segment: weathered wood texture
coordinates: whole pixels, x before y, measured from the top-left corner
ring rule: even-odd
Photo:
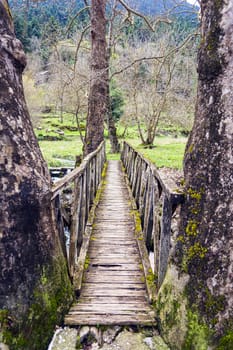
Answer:
[[[177,207],[183,200],[183,195],[176,191],[177,185],[172,180],[168,180],[162,179],[156,167],[135,150],[128,144],[125,141],[124,144],[121,158],[127,174],[138,209],[140,213],[142,228],[146,245],[149,251],[152,240],[154,245],[155,276],[157,285],[161,286],[166,272],[170,248],[171,222],[173,214]]]
[[[105,325],[127,325],[131,324],[140,325],[151,325],[155,322],[154,317],[154,312],[149,304],[145,281],[145,276],[142,267],[142,263],[135,235],[135,226],[127,187],[122,172],[120,161],[110,161],[108,167],[105,186],[102,192],[100,200],[96,212],[91,239],[89,245],[88,254],[86,258],[86,269],[84,274],[80,297],[77,304],[73,305],[65,319],[65,325],[94,325],[98,324]]]
[[[61,243],[65,257],[68,259],[70,275],[72,278],[73,276],[83,238],[83,234],[85,230],[86,225],[90,209],[93,203],[96,192],[101,180],[101,176],[106,158],[104,141],[96,150],[85,157],[81,165],[65,176],[54,185],[52,192],[53,193],[52,198],[54,209],[55,217],[58,224]],[[70,245],[68,253],[67,252],[66,242],[64,231],[64,220],[66,220],[65,215],[63,215],[60,203],[61,202],[60,197],[68,187],[72,187],[73,194],[70,229]]]

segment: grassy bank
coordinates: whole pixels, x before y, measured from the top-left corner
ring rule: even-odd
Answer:
[[[52,117],[47,116],[42,119],[39,127],[35,129],[36,134],[39,140],[40,147],[44,157],[50,167],[69,166],[73,166],[76,156],[82,154],[82,143],[79,132],[75,126],[73,120],[65,118],[66,122],[61,124],[58,117]],[[182,168],[183,155],[187,138],[181,135],[179,130],[167,130],[164,134],[164,130],[160,131],[156,137],[153,148],[145,148],[138,137],[137,127],[128,127],[125,136],[125,140],[138,150],[147,158],[157,165],[157,167],[166,167],[178,169]],[[119,154],[110,154],[110,146],[106,132],[107,155],[108,159],[118,159],[120,158]],[[123,135],[123,127],[119,126],[118,131],[120,138],[120,142],[123,142],[122,133]],[[82,123],[82,128],[84,131],[84,127]]]
[[[157,167],[166,167],[178,169],[182,169],[182,163],[186,140],[184,137],[180,138],[175,138],[171,136],[164,136],[156,138],[155,147],[151,149],[145,148],[140,144],[140,140],[136,139],[125,139],[147,158],[157,165]],[[43,155],[49,166],[53,167],[60,166],[71,166],[75,160],[75,156],[82,153],[82,143],[79,137],[73,137],[66,140],[56,141],[41,141],[39,142]],[[110,145],[107,139],[107,155],[108,159],[118,159],[120,158],[119,154],[110,154]]]

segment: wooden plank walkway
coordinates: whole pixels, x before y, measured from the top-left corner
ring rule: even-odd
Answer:
[[[129,195],[119,161],[109,161],[106,178],[106,184],[96,211],[96,217],[94,222],[92,234],[88,251],[88,258],[89,264],[87,269],[84,274],[80,297],[75,305],[73,305],[65,319],[65,324],[70,326],[81,325],[151,325],[155,324],[155,315],[148,301],[144,275],[137,242],[134,235],[135,227]]]

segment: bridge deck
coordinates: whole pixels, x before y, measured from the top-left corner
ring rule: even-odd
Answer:
[[[137,243],[134,234],[134,221],[127,187],[125,183],[121,168],[121,163],[118,161],[110,161],[108,165],[105,187],[98,205],[88,252],[88,267],[85,272],[79,300],[75,305],[73,305],[65,319],[65,325],[72,325],[152,325],[154,322],[154,313],[149,303],[145,283],[145,277],[142,268],[142,264]]]

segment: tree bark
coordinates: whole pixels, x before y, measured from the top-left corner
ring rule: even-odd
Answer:
[[[106,0],[92,0],[91,9],[91,38],[92,42],[91,63],[91,74],[90,89],[88,103],[88,111],[86,131],[84,153],[85,155],[95,150],[104,138],[104,122],[107,110],[107,92],[108,68],[106,46],[106,20],[105,16]]]
[[[0,329],[3,340],[7,340],[12,349],[45,349],[52,330],[59,318],[56,310],[64,311],[64,302],[69,303],[72,295],[65,262],[60,247],[55,223],[53,219],[50,190],[51,186],[49,171],[43,159],[35,136],[32,127],[25,101],[22,83],[22,73],[26,64],[26,58],[20,42],[16,39],[9,7],[7,0],[0,0],[0,145],[0,239],[0,318],[1,326],[5,325],[5,329]]]
[[[108,69],[107,88],[107,121],[109,138],[111,146],[111,152],[114,153],[119,153],[120,151],[120,146],[117,135],[117,131],[115,123],[113,117],[111,109],[111,105],[110,86],[109,71],[109,67],[111,52],[111,47],[109,47],[108,50],[107,59]]]
[[[111,151],[112,153],[116,153],[120,152],[120,145],[117,136],[117,131],[113,117],[112,112],[111,104],[110,87],[110,61],[112,52],[113,40],[113,30],[114,30],[113,26],[115,15],[116,17],[118,2],[114,0],[112,8],[112,12],[111,17],[109,21],[108,27],[109,27],[108,31],[107,50],[108,79],[107,82],[107,121],[109,138],[111,146]]]
[[[232,149],[233,139],[233,39],[232,32],[233,14],[231,1],[221,2],[209,0],[202,0],[201,5],[202,20],[201,31],[202,37],[198,60],[198,71],[199,75],[198,96],[194,126],[187,145],[184,163],[186,201],[181,210],[181,221],[175,254],[171,260],[169,268],[159,296],[160,316],[163,332],[169,343],[177,348],[194,349],[205,349],[209,346],[220,349],[228,349],[233,348],[233,254],[233,198],[232,194],[233,182],[233,153]],[[165,320],[165,312],[167,318],[176,317],[172,325]],[[176,333],[176,339],[171,335]]]

